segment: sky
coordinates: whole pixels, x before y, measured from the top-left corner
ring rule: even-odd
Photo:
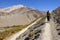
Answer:
[[[10,6],[17,5],[21,4],[24,5],[28,7],[34,8],[40,10],[50,10],[51,11],[60,6],[60,0],[0,0],[0,8],[9,7]]]

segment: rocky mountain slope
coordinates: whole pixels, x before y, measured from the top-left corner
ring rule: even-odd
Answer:
[[[15,25],[25,25],[30,23],[36,19],[36,18],[46,15],[44,13],[46,12],[39,11],[35,9],[31,8],[21,5],[15,5],[17,6],[13,6],[5,8],[0,8],[0,27],[3,27]]]
[[[60,7],[56,8],[55,11],[54,9],[52,13],[53,17],[54,18],[56,23],[60,24]]]
[[[54,21],[56,25],[56,34],[57,32],[56,40],[60,40],[60,7],[56,8],[55,10],[53,10],[52,14]]]

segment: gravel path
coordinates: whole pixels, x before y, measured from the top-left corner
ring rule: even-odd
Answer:
[[[47,18],[45,21],[48,23],[45,23],[45,27],[43,28],[44,32],[42,34],[42,38],[41,36],[42,40],[52,40],[52,35],[51,30],[51,26],[49,22],[47,22]]]

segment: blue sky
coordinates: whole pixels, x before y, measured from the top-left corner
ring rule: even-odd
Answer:
[[[60,0],[0,0],[0,8],[11,6],[15,5],[22,4],[26,6],[40,10],[50,10],[50,11],[60,6]]]

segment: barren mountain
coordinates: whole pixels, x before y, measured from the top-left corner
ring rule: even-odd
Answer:
[[[54,9],[52,13],[54,21],[56,25],[56,29],[57,33],[56,31],[57,34],[56,39],[59,40],[60,40],[60,7],[56,8],[55,11]]]
[[[36,19],[36,18],[44,16],[45,14],[43,13],[46,13],[32,8],[31,8],[21,5],[15,5],[17,6],[6,7],[8,8],[3,8],[1,9],[0,7],[0,27],[3,27],[15,25],[25,25],[30,23]]]
[[[60,24],[60,7],[56,8],[55,11],[54,9],[52,13],[55,21],[56,23]]]

